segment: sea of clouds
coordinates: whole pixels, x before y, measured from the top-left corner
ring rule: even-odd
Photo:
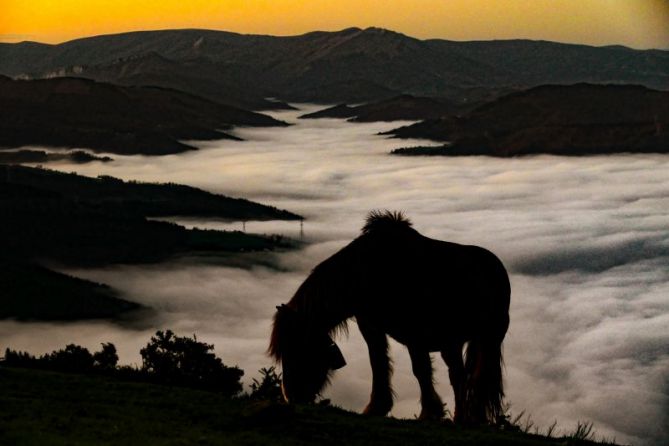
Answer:
[[[556,420],[564,432],[573,431],[578,421],[592,421],[599,436],[637,444],[662,444],[669,436],[669,215],[669,157],[658,155],[629,155],[571,158],[540,156],[514,159],[394,157],[386,154],[392,149],[426,142],[389,140],[375,134],[403,123],[352,124],[341,120],[296,120],[297,115],[316,109],[306,105],[302,110],[273,113],[277,117],[296,124],[286,128],[236,130],[246,140],[200,143],[201,151],[162,157],[117,157],[113,163],[78,165],[59,164],[57,168],[89,175],[107,174],[127,179],[178,182],[275,205],[304,215],[304,250],[269,255],[264,267],[236,268],[190,258],[160,265],[120,266],[91,270],[67,270],[75,275],[111,284],[127,298],[156,308],[156,317],[135,327],[104,322],[59,324],[0,322],[0,345],[42,353],[75,342],[96,350],[101,342],[115,342],[124,363],[140,363],[139,350],[156,329],[170,328],[183,335],[197,334],[199,340],[214,344],[226,364],[242,366],[247,384],[270,361],[265,352],[275,306],[288,300],[313,267],[356,237],[367,213],[373,209],[405,210],[417,230],[428,236],[456,242],[481,245],[495,252],[505,263],[512,277],[511,326],[505,342],[507,396],[514,414],[524,410],[544,429]],[[348,337],[338,341],[348,362],[323,395],[344,408],[359,410],[367,403],[371,377],[366,345],[354,327]],[[391,343],[395,366],[394,386],[397,396],[393,416],[411,417],[419,412],[417,387],[404,346]],[[246,231],[301,237],[299,222],[247,222]],[[445,367],[436,354],[435,373],[439,389],[451,411],[453,402]],[[176,219],[187,226],[241,230],[241,223]]]

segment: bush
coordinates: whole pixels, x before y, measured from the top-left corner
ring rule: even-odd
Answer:
[[[251,388],[250,399],[267,400],[278,402],[282,400],[281,379],[281,375],[276,373],[276,367],[272,366],[268,368],[263,368],[258,371],[261,375],[261,380],[254,378],[250,388]]]
[[[243,389],[240,380],[243,375],[243,371],[236,367],[228,367],[212,352],[213,345],[198,342],[195,336],[192,338],[175,336],[171,330],[164,331],[157,331],[145,348],[139,350],[143,361],[142,370],[154,380],[161,383],[185,386],[217,391],[229,396],[237,395]]]
[[[16,351],[6,348],[3,364],[6,366],[49,370],[67,372],[88,373],[94,370],[103,368],[94,358],[109,355],[110,351],[116,352],[114,344],[103,344],[103,351],[91,354],[89,350],[83,347],[73,344],[69,344],[63,349],[37,357],[26,352]]]
[[[94,366],[99,369],[108,371],[115,370],[117,366],[119,358],[117,352],[115,345],[111,343],[102,343],[102,350],[93,354]]]
[[[235,396],[242,391],[241,378],[244,372],[237,367],[227,367],[213,352],[213,345],[199,342],[195,336],[191,338],[175,336],[171,330],[157,332],[140,352],[143,362],[141,369],[129,366],[118,366],[118,356],[116,348],[113,343],[103,343],[100,351],[91,354],[89,350],[78,345],[70,344],[63,349],[37,357],[28,353],[6,349],[4,358],[0,364],[4,366],[89,374],[98,373],[115,376],[120,379],[190,387],[219,392],[226,396]],[[262,386],[262,392],[269,392],[270,382]]]
[[[34,356],[26,352],[19,351],[15,351],[7,348],[2,362],[3,365],[12,367],[31,368],[37,368],[35,367],[39,360]]]
[[[55,351],[52,353],[43,357],[45,362],[49,364],[49,368],[53,370],[68,372],[89,372],[93,369],[94,363],[93,356],[88,349],[74,344],[69,344],[62,350]]]

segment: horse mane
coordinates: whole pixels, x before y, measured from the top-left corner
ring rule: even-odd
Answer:
[[[315,267],[311,273],[301,285],[288,303],[279,307],[274,317],[269,346],[267,352],[279,363],[285,353],[286,339],[290,338],[294,329],[294,318],[298,317],[310,324],[321,327],[331,336],[336,337],[341,334],[347,334],[348,330],[346,309],[340,308],[340,300],[331,288],[333,279],[340,276],[342,266],[347,264],[351,247],[356,246],[354,241],[351,245]],[[412,223],[401,211],[375,210],[368,214],[365,224],[362,229],[363,235],[410,230]]]
[[[329,295],[328,290],[324,288],[321,282],[322,269],[315,268],[307,279],[302,284],[288,303],[278,306],[273,321],[273,326],[267,353],[280,363],[286,348],[286,340],[291,338],[294,334],[296,318],[300,318],[308,324],[312,324],[323,327],[326,333],[330,336],[336,337],[342,334],[348,335],[348,318],[344,317],[340,320],[330,320],[324,324],[323,316],[328,314],[334,310],[338,312],[336,300],[328,299]]]
[[[377,210],[373,210],[367,216],[365,224],[362,229],[362,234],[367,234],[390,230],[412,228],[412,223],[401,211]]]
[[[288,328],[282,317],[282,312],[277,306],[277,311],[273,319],[272,333],[271,333],[269,346],[267,350],[268,355],[274,358],[278,362],[280,362],[283,356],[284,346],[282,340],[286,338],[285,332]]]

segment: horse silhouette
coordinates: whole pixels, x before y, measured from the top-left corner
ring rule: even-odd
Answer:
[[[365,414],[386,415],[394,404],[391,383],[392,366],[388,354],[387,334],[408,348],[414,373],[420,387],[421,419],[444,417],[444,406],[433,385],[433,372],[430,352],[439,352],[446,363],[455,398],[454,422],[467,424],[496,423],[502,414],[503,387],[501,346],[509,324],[510,283],[504,266],[494,254],[480,247],[462,245],[428,238],[418,233],[402,213],[374,211],[370,213],[359,237],[314,268],[289,302],[277,307],[268,352],[283,368],[282,390],[288,402],[312,402],[328,383],[333,371],[345,365],[344,358],[331,337],[347,329],[347,321],[354,317],[368,346],[373,378],[370,401],[364,410]]]

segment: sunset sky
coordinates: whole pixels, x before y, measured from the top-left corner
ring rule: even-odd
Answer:
[[[353,26],[363,27],[376,26],[391,29],[420,38],[441,38],[457,40],[528,38],[600,45],[621,44],[637,48],[656,48],[669,49],[669,0],[219,0],[0,0],[0,41],[9,42],[28,40],[55,43],[86,36],[145,29],[188,28],[206,28],[258,34],[293,35],[315,30],[336,30]]]

